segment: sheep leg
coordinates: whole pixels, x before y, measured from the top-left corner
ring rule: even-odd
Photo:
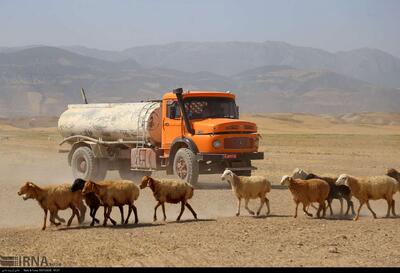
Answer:
[[[83,223],[83,222],[85,219],[86,210],[87,210],[85,205],[81,199],[81,203],[80,201],[79,206],[80,217],[78,218],[79,224]]]
[[[112,211],[112,205],[111,208],[110,206],[107,214],[107,218],[109,218],[113,225],[114,227],[116,225],[116,221],[111,218],[110,215]]]
[[[260,197],[260,206],[258,210],[257,209],[257,214],[255,215],[259,216],[260,213],[263,205],[264,205],[265,199],[265,197]]]
[[[100,206],[97,206],[93,208],[93,216],[94,220],[96,223],[100,223],[99,219],[95,218],[97,211],[99,207]]]
[[[128,209],[128,213],[127,218],[126,218],[124,223],[122,224],[126,224],[124,225],[128,224],[129,218],[133,209],[131,204],[130,206],[129,204]]]
[[[108,207],[106,206],[104,206],[104,217],[103,226],[106,226],[107,224],[108,216],[107,218],[107,213]]]
[[[158,208],[161,204],[161,202],[158,202],[154,209],[154,212],[153,221],[157,221],[157,217],[156,213]]]
[[[162,205],[162,209],[163,213],[164,221],[168,220],[167,219],[165,211],[165,204],[163,201]]]
[[[241,198],[238,198],[238,204],[236,216],[239,216],[240,214],[240,208],[241,202]]]
[[[100,206],[97,206],[90,208],[90,215],[92,218],[92,224],[91,222],[90,226],[94,226],[95,223],[99,223],[100,221],[96,218],[95,217],[97,211],[99,207]]]
[[[50,219],[49,219],[51,223],[55,225],[55,226],[59,226],[61,224],[56,222],[55,222],[54,218],[58,211],[56,210],[51,210],[50,208]]]
[[[388,207],[387,209],[387,213],[385,217],[388,218],[390,217],[390,211],[392,203],[392,200],[388,199],[386,199]]]
[[[312,203],[309,205],[316,210],[318,210],[318,208]]]
[[[320,202],[320,207],[322,207],[322,217],[325,218],[326,212],[326,207],[327,209],[325,201],[321,203]],[[319,214],[318,217],[319,219]]]
[[[393,198],[392,203],[392,215],[396,217],[397,217],[397,216],[395,212],[395,201]]]
[[[265,197],[265,201],[267,208],[267,214],[265,215],[269,215],[270,214],[270,210],[269,199]]]
[[[358,210],[357,208],[357,213],[355,217],[355,218],[352,219],[355,221],[359,219],[359,217],[360,211],[364,203],[365,202],[361,202],[360,200],[360,204]]]
[[[343,214],[343,198],[339,198],[341,208],[340,209],[340,216],[344,215]]]
[[[184,211],[185,206],[185,202],[183,201],[181,201],[181,209],[180,213],[177,218],[177,221],[180,221],[180,219]]]
[[[71,208],[73,213],[72,214],[69,220],[68,221],[67,226],[70,226],[73,219],[76,214],[78,221],[78,223],[80,218],[79,211],[76,207],[71,205],[70,208]]]
[[[94,226],[95,222],[94,212],[95,208],[93,207],[90,208],[90,214],[89,212],[90,216],[91,218],[92,216],[92,221],[90,225],[90,226]]]
[[[348,206],[350,204],[352,212],[352,215],[355,215],[356,214],[354,208],[354,202],[350,199],[348,199]],[[347,216],[347,213],[346,214]]]
[[[123,206],[121,205],[120,204],[119,208],[121,216],[121,224],[125,223],[124,222],[124,217]],[[128,217],[129,219],[129,216]],[[126,222],[127,224],[127,221]]]
[[[139,223],[138,222],[138,218],[137,209],[135,205],[133,204],[132,203],[132,208],[134,213],[135,219],[134,225],[135,224]]]
[[[46,223],[48,210],[46,209],[44,209],[44,221],[43,225],[42,230],[45,230],[46,228]]]
[[[196,220],[197,220],[197,215],[195,211],[194,211],[189,203],[185,203],[185,205],[191,212]]]
[[[330,198],[328,199],[327,200],[328,206],[330,210],[330,214],[332,217],[333,213],[333,212],[331,204],[333,200],[334,199]],[[319,206],[320,209],[321,205],[321,203]],[[324,205],[325,207],[325,204]]]
[[[59,222],[64,223],[65,223],[65,219],[62,218],[58,216],[58,211],[55,215],[55,220],[56,218]]]
[[[311,217],[314,216],[312,214],[307,212],[305,204],[303,202],[303,210],[305,214]],[[297,208],[298,204],[297,202],[296,209],[296,217],[297,215]]]
[[[347,216],[349,212],[351,206],[352,208],[353,213],[354,215],[354,210],[352,202],[350,199],[345,197],[345,199],[347,203],[347,209],[345,215]]]
[[[248,208],[249,199],[247,199],[249,198],[245,199],[245,209],[252,215],[256,214],[251,210]]]
[[[297,218],[297,214],[299,202],[296,202],[296,204],[294,218]],[[308,214],[308,212],[304,212],[307,214]],[[304,209],[304,205],[303,203],[303,207]]]
[[[367,203],[367,206],[369,210],[370,210],[373,215],[373,216],[376,220],[377,217],[376,214],[372,209],[370,206],[369,201],[369,200],[365,203]]]

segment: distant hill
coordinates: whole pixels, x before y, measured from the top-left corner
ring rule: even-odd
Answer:
[[[0,57],[0,117],[35,115],[59,115],[66,107],[68,103],[81,103],[80,87],[86,89],[89,102],[129,102],[150,99],[159,99],[163,93],[177,87],[189,89],[230,90],[236,94],[242,111],[249,112],[299,112],[322,113],[356,112],[365,111],[399,112],[400,98],[400,89],[382,87],[323,68],[298,68],[288,65],[276,65],[260,66],[228,76],[221,75],[209,71],[183,71],[165,67],[164,63],[150,65],[132,57],[114,59],[112,52],[105,58],[101,50],[96,52],[104,58],[96,58],[88,56],[87,52],[83,55],[74,53],[68,50],[53,47],[39,46],[13,50],[9,48],[1,50]],[[231,72],[238,69],[237,62],[252,63],[244,52],[230,63],[233,67]],[[223,57],[214,61],[228,67]],[[169,55],[169,51],[158,55],[160,60]],[[360,59],[366,58],[362,49],[358,54]],[[198,58],[195,52],[191,58]],[[177,55],[177,63],[182,56]],[[396,62],[392,64],[395,71]],[[204,60],[210,59],[204,55]],[[307,55],[302,58],[307,61]],[[346,68],[351,70],[351,64]],[[278,49],[282,44],[277,44]],[[158,60],[154,55],[153,60]],[[257,55],[257,50],[253,53]]]
[[[223,75],[231,75],[262,66],[279,65],[286,65],[302,69],[327,69],[351,77],[382,86],[395,88],[400,86],[400,59],[377,49],[360,49],[344,52],[332,53],[319,49],[295,46],[286,43],[268,41],[263,43],[245,42],[180,42],[163,45],[140,46],[127,49],[122,53],[136,60],[144,66],[157,66],[190,72],[207,71]]]
[[[238,84],[239,95],[244,105],[252,105],[251,109],[255,112],[262,112],[265,108],[269,112],[291,112],[326,113],[356,112],[369,111],[391,111],[395,112],[400,110],[397,105],[400,101],[400,90],[383,88],[377,87],[366,82],[344,76],[337,73],[326,70],[307,70],[297,69],[286,66],[268,66],[250,70],[233,76],[234,81]]]

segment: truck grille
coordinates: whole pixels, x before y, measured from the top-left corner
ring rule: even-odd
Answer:
[[[233,138],[226,138],[224,141],[224,148],[227,149],[236,149],[253,148],[254,146],[254,141],[252,138],[244,137],[235,137]]]

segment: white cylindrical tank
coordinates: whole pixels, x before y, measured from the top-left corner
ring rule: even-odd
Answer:
[[[58,121],[58,130],[63,137],[67,137],[77,135],[82,135],[98,139],[101,138],[105,141],[116,141],[120,139],[127,141],[131,141],[142,140],[143,133],[146,141],[155,144],[161,143],[161,107],[159,102],[141,102],[139,103],[109,103],[87,104],[76,104],[68,105],[68,109],[62,113]]]

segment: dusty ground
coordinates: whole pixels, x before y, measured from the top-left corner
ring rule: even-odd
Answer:
[[[64,266],[400,266],[400,255],[399,218],[383,219],[386,209],[385,201],[372,201],[371,205],[381,218],[374,220],[366,208],[362,210],[362,217],[356,222],[335,216],[324,219],[309,218],[300,213],[297,219],[293,219],[294,205],[289,192],[285,189],[274,188],[269,195],[272,216],[259,218],[251,217],[242,207],[242,216],[235,218],[236,202],[230,189],[215,176],[203,176],[191,202],[201,220],[193,221],[190,213],[185,210],[182,223],[174,222],[180,206],[167,205],[168,221],[152,223],[152,212],[155,204],[149,189],[143,191],[137,203],[140,224],[114,227],[88,227],[88,213],[84,227],[79,227],[75,220],[72,227],[51,228],[41,232],[42,211],[34,200],[23,201],[16,193],[23,182],[29,180],[42,184],[72,181],[72,177],[65,158],[67,154],[57,153],[59,137],[54,128],[31,128],[19,119],[20,129],[10,125],[0,125],[0,184],[0,255],[9,256],[17,255],[46,256],[50,262]],[[266,160],[254,163],[260,169],[255,173],[266,175],[274,184],[278,184],[280,177],[298,167],[318,173],[368,175],[382,174],[388,167],[400,168],[400,136],[399,115],[385,114],[372,114],[361,117],[347,116],[339,118],[284,114],[247,116],[257,122],[263,137],[263,149],[266,153]],[[400,213],[400,193],[395,195],[396,209]],[[59,214],[66,218],[71,214],[68,210]],[[255,209],[259,202],[254,200],[249,205]],[[118,221],[120,212],[113,210],[113,215]],[[338,201],[334,201],[334,211],[338,212]],[[111,172],[108,177],[118,177],[116,172]],[[101,212],[97,217],[102,219]]]

